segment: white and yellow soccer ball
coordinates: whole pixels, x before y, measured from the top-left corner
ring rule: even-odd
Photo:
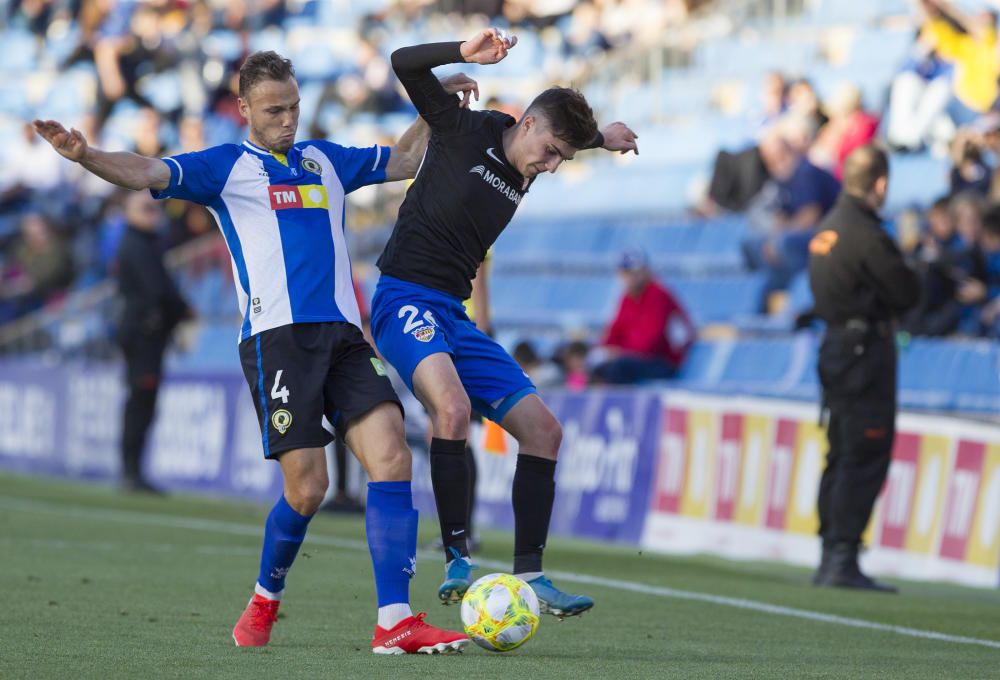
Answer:
[[[493,573],[480,578],[473,583],[464,596],[461,607],[461,616],[466,634],[479,646],[491,651],[503,652],[513,650],[528,641],[536,631],[539,621],[539,605],[535,593],[526,582],[512,575],[503,573]]]

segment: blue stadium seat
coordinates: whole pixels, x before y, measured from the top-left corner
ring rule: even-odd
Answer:
[[[695,321],[696,325],[731,321],[742,316],[755,314],[764,281],[762,273],[746,274],[702,277],[668,277],[667,283],[683,303]]]
[[[890,213],[913,205],[926,206],[938,197],[948,193],[949,185],[949,160],[932,157],[928,154],[893,154],[890,159],[890,182],[887,200],[887,208]]]
[[[0,32],[0,54],[3,54],[3,58],[0,62],[0,74],[15,76],[23,75],[37,70],[38,64],[38,44],[34,36],[28,31],[18,28],[9,28]]]

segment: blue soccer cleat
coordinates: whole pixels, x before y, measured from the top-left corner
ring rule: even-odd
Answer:
[[[556,588],[546,576],[542,575],[528,582],[539,600],[539,608],[541,613],[548,613],[561,618],[576,616],[590,610],[594,605],[594,601],[589,597],[582,595],[575,595],[566,593]]]
[[[478,565],[472,564],[469,558],[463,558],[455,548],[449,547],[448,549],[453,558],[446,568],[446,579],[438,590],[438,596],[444,605],[454,602],[461,602],[472,581],[471,576],[472,570],[478,568]]]

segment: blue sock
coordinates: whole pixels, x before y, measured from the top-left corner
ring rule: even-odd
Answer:
[[[290,506],[282,494],[271,511],[266,521],[258,582],[260,586],[271,593],[278,594],[284,589],[286,575],[304,539],[311,516],[302,516]]]
[[[379,607],[400,603],[409,603],[409,582],[415,572],[418,513],[413,507],[410,481],[391,482],[369,482],[368,487],[366,518],[366,532],[373,565]]]

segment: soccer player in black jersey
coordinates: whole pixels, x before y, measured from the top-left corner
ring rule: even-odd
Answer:
[[[509,222],[538,174],[552,172],[582,149],[595,148],[637,153],[636,136],[624,123],[614,123],[599,131],[590,107],[581,93],[567,88],[550,88],[536,97],[520,120],[496,111],[473,111],[461,108],[459,99],[446,93],[431,72],[434,66],[455,63],[495,64],[504,58],[517,39],[490,27],[466,42],[437,43],[404,48],[392,53],[393,68],[432,132],[422,166],[400,209],[394,231],[378,262],[382,274],[373,299],[372,333],[380,352],[393,364],[429,413],[433,424],[431,473],[446,556],[446,579],[437,593],[444,602],[460,599],[469,586],[472,566],[467,544],[468,471],[463,457],[471,407],[500,425],[518,440],[519,450],[512,492],[515,526],[514,572],[532,585],[544,611],[560,616],[573,616],[593,607],[593,599],[560,591],[543,574],[542,561],[555,491],[555,464],[562,437],[561,426],[536,393],[535,387],[513,359],[468,319],[461,302],[469,296],[472,281],[489,248]]]

